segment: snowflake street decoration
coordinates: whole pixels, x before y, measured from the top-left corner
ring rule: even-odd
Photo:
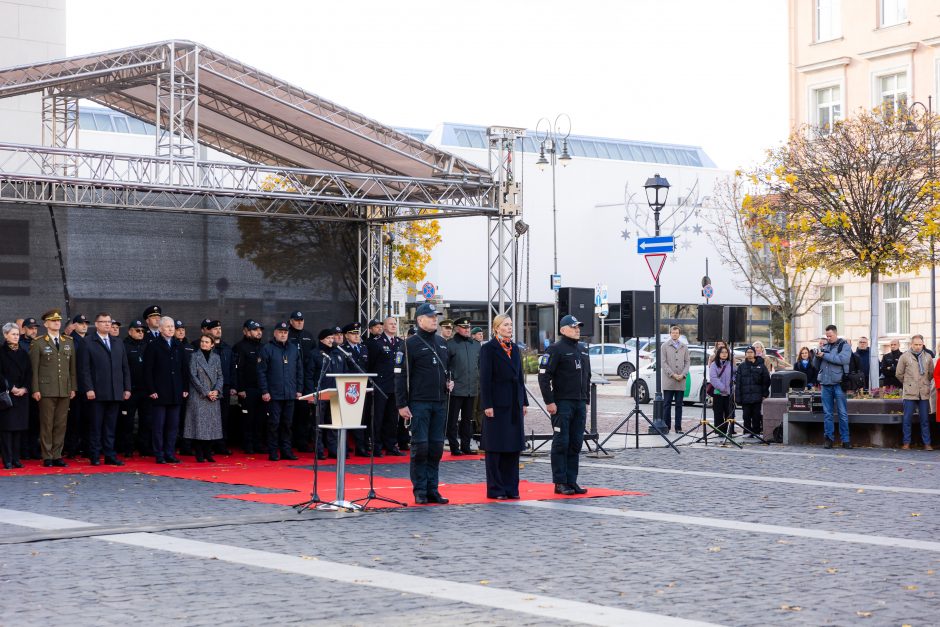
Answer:
[[[703,203],[701,199],[699,182],[697,178],[694,183],[682,194],[677,197],[674,204],[667,204],[660,213],[660,235],[672,235],[678,237],[682,234],[689,236],[700,236],[705,234],[701,224],[688,225],[699,218]],[[634,232],[637,238],[655,236],[655,225],[653,213],[646,202],[645,194],[631,191],[629,182],[624,187],[624,195],[623,204],[625,211],[624,221],[628,227],[621,232],[621,236],[626,242]],[[684,250],[691,248],[691,242],[686,240],[683,245]]]

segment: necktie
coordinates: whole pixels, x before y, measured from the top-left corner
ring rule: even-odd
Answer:
[[[54,343],[56,348],[58,349],[59,347],[59,338],[57,337],[55,338],[54,339]]]
[[[105,338],[104,341],[105,346],[108,351],[110,352],[110,343],[108,338]]]

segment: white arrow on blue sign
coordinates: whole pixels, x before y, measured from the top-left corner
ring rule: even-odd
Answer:
[[[674,236],[665,236],[642,238],[637,239],[637,250],[638,254],[660,253],[670,253],[674,252],[675,244]]]

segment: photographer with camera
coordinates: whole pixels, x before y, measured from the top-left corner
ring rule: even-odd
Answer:
[[[846,394],[842,387],[843,378],[847,371],[852,353],[846,341],[838,337],[836,325],[828,325],[825,330],[825,338],[821,338],[819,346],[814,355],[814,365],[817,369],[824,413],[825,449],[832,449],[834,440],[834,421],[833,416],[834,406],[839,415],[839,431],[843,448],[852,449],[850,444]]]

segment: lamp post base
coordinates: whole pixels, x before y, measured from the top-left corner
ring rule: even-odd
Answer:
[[[657,394],[652,403],[653,409],[653,418],[651,426],[648,429],[648,434],[654,435],[658,433],[660,434],[664,434],[668,433],[668,429],[662,418],[663,410],[664,400],[661,394]]]

